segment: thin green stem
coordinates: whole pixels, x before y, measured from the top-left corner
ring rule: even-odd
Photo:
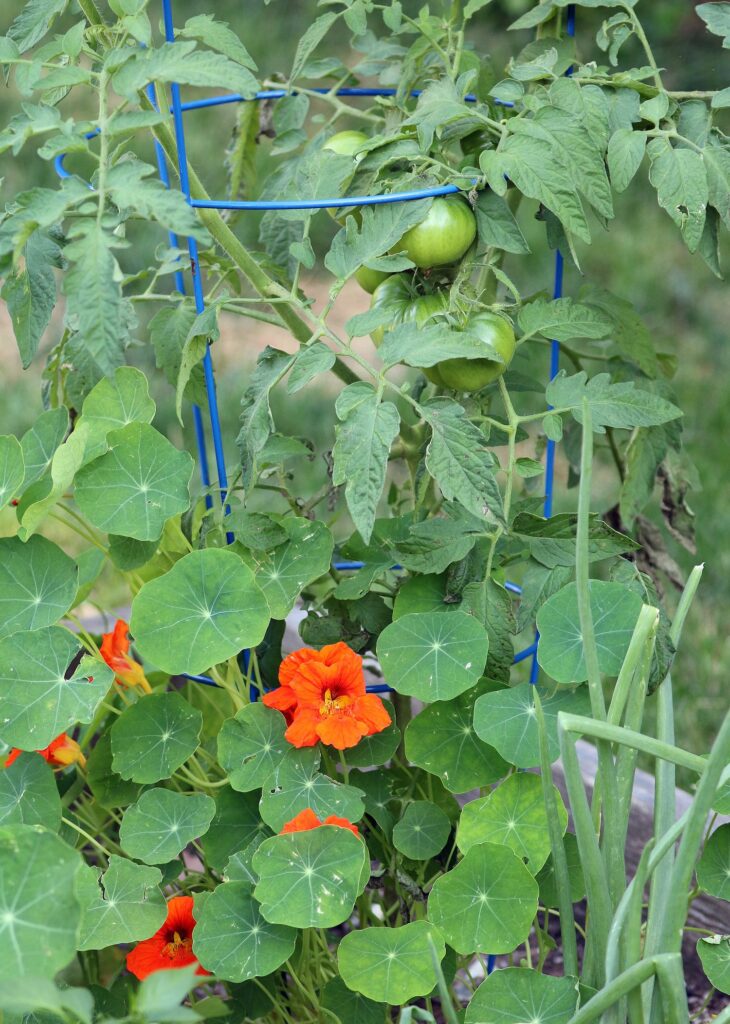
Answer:
[[[565,973],[570,976],[578,977],[578,962],[574,915],[570,891],[570,878],[563,840],[563,827],[560,819],[552,776],[551,758],[548,751],[547,732],[543,709],[538,689],[534,687],[533,694],[539,741],[542,788],[547,817],[553,865],[557,890]]]
[[[663,758],[701,775],[707,770],[708,759],[690,753],[679,748],[654,738],[626,728],[611,725],[607,722],[598,722],[591,718],[560,712],[559,722],[564,731],[586,736],[612,743],[625,745],[655,757]]]
[[[655,974],[664,977],[663,968],[678,964],[681,970],[681,959],[678,955],[671,954],[656,956],[643,960],[624,971],[613,981],[612,985],[602,989],[585,1004],[570,1020],[570,1024],[591,1024],[595,1021],[600,1021],[606,1011]],[[681,1018],[672,1013],[667,1015],[666,1024],[679,1024]]]
[[[587,983],[599,988],[603,985],[608,933],[612,916],[607,876],[591,814],[575,747],[575,740],[564,723],[566,716],[561,712],[558,716],[558,735],[565,778],[586,885],[590,918],[585,956],[594,967],[588,976],[584,960],[584,977]]]
[[[593,453],[592,413],[588,402],[584,397],[582,405],[582,421],[583,425],[576,547],[576,578],[579,618],[592,715],[597,722],[605,722],[607,715],[592,612],[589,572],[589,532]],[[615,907],[625,886],[625,869],[623,855],[623,845],[619,840],[619,810],[614,763],[610,745],[599,740],[597,747],[599,771],[594,799],[594,807],[597,816],[599,794],[603,805],[603,830],[602,853],[605,860],[611,904]]]
[[[630,4],[626,3],[621,5],[630,18],[634,32],[643,48],[649,65],[652,69],[654,79],[656,87],[659,91],[664,91],[664,88],[660,72],[646,34],[636,13]]]
[[[90,834],[83,829],[72,820],[63,815],[62,820],[64,824],[74,830],[96,849],[100,853],[104,856],[108,862],[110,855],[109,851]]]

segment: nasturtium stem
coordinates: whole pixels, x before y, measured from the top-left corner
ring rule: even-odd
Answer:
[[[61,820],[67,826],[75,831],[105,857],[108,863],[110,855],[109,851],[91,835],[83,829],[75,822],[67,817],[63,816]]]

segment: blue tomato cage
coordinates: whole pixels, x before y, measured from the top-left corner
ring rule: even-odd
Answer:
[[[194,208],[239,211],[255,211],[336,208],[370,206],[457,194],[463,190],[453,183],[422,190],[412,190],[380,195],[363,195],[312,200],[282,200],[278,201],[195,199],[191,196],[184,119],[184,112],[246,101],[250,99],[234,92],[182,103],[179,83],[171,83],[171,105],[177,149],[177,166],[181,189],[189,205]],[[208,345],[203,358],[204,378],[208,401],[210,432],[222,502],[227,498],[228,482],[212,355]],[[212,507],[210,465],[207,446],[206,430],[201,408],[194,404],[193,417],[201,480],[206,492],[205,500],[208,507]],[[192,286],[196,312],[203,313],[205,306],[196,239],[189,236],[186,240],[190,261]],[[555,442],[548,439],[546,451],[544,515],[548,518],[552,513],[554,482]],[[395,96],[396,88],[343,87],[335,95],[349,97]],[[514,656],[514,664],[530,660],[530,683],[537,683],[539,672],[536,640]],[[564,264],[561,251],[556,251],[552,297],[559,298],[563,293]],[[160,181],[169,189],[171,185],[166,156],[160,142],[154,141]],[[165,41],[175,41],[171,0],[162,0]],[[251,100],[275,100],[295,93],[284,89],[267,89],[257,93]],[[558,373],[560,346],[554,339],[550,347],[549,380]],[[364,563],[357,561],[336,561],[332,566],[341,571],[362,569]],[[65,153],[55,159],[54,168],[61,179],[71,174],[65,167]],[[567,34],[575,35],[575,5],[568,6]],[[217,686],[210,676],[189,674],[189,680],[207,685]],[[175,272],[175,287],[182,294],[186,293],[183,270]],[[374,693],[389,692],[390,686],[382,683],[368,685],[367,690]],[[173,248],[180,248],[180,240],[174,232],[168,232],[169,242]],[[508,581],[505,586],[510,593],[521,594],[521,587]],[[155,88],[151,83],[146,91],[151,102],[156,103]],[[473,103],[477,98],[469,93],[464,99]],[[320,88],[311,91],[326,94],[331,90]],[[248,652],[244,651],[244,664],[248,667]],[[100,129],[87,133],[87,138],[93,137]],[[418,97],[421,90],[412,90],[412,96]],[[227,534],[228,543],[233,541],[233,534]],[[497,100],[506,107],[513,104]],[[494,965],[490,957],[489,970]]]

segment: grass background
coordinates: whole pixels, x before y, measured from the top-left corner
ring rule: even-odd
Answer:
[[[717,280],[699,258],[689,256],[677,233],[641,176],[616,203],[616,218],[605,232],[596,224],[593,246],[580,248],[582,275],[572,268],[566,273],[565,294],[574,292],[584,280],[597,281],[637,305],[662,349],[678,356],[675,384],[685,416],[685,444],[699,471],[702,487],[690,497],[697,516],[698,557],[671,549],[686,569],[695,561],[707,562],[700,593],[685,629],[685,639],[674,670],[679,742],[700,753],[709,745],[727,705],[730,639],[723,619],[730,605],[730,523],[729,454],[730,307],[726,283]],[[672,89],[724,87],[720,39],[708,35],[688,0],[643,0],[638,8]],[[207,7],[241,34],[266,78],[287,70],[296,43],[316,12],[315,0],[248,4],[243,15],[238,0],[216,0]],[[235,463],[239,404],[253,361],[265,343],[289,345],[283,333],[248,320],[226,319],[215,353],[228,461]],[[42,409],[39,385],[42,357],[25,373],[21,370],[8,317],[0,313],[0,354],[3,386],[0,407],[0,432],[22,434]],[[231,106],[188,116],[190,160],[203,174],[213,196],[224,194],[223,154],[235,119],[235,109]],[[323,450],[331,439],[333,393],[312,386],[292,398],[278,395],[273,405],[278,427],[284,433],[307,433]],[[472,37],[478,48],[492,53],[498,69],[515,49],[529,41],[530,33],[507,33],[506,25],[533,4],[530,0],[496,0],[476,20]],[[552,256],[546,249],[543,230],[533,219],[534,209],[522,209],[520,216],[534,255],[514,272],[526,292],[552,286]],[[0,157],[3,203],[19,190],[36,184],[55,185],[53,168],[34,158],[30,145],[19,159]],[[159,380],[153,384],[158,406],[157,425],[178,443],[193,444],[189,421],[182,430],[175,420],[171,390]],[[160,235],[144,231],[124,254],[127,271],[145,264]],[[578,45],[582,54],[595,54],[593,37],[601,19],[598,12],[580,11]],[[334,316],[342,320],[367,306],[367,297],[354,285],[346,289]],[[0,93],[0,122],[4,125],[18,108],[19,98],[11,86]],[[323,252],[333,228],[324,212],[315,219],[314,239]],[[177,22],[204,9],[198,0],[174,0]],[[23,5],[21,0],[5,0],[0,11],[0,34]],[[256,244],[256,215],[238,221],[237,229],[246,242]],[[596,508],[611,502],[609,477],[598,472]],[[265,141],[257,158],[262,179],[273,164]],[[327,280],[315,269],[308,289],[323,296]],[[73,95],[64,103],[75,116],[90,114]],[[347,39],[342,35],[333,37],[329,46],[347,58]],[[147,353],[141,348],[130,353],[132,360],[150,369]],[[44,351],[57,340],[60,320],[49,328]],[[111,604],[124,598],[111,583],[104,598]],[[640,52],[626,48],[626,63],[644,63]],[[12,519],[0,517],[0,533],[12,532]],[[558,467],[559,491],[567,476],[562,462]],[[572,506],[573,495],[562,492],[564,507]],[[417,11],[421,2],[403,5]],[[145,339],[144,321],[137,335]]]

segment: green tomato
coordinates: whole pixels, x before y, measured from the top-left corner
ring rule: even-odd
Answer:
[[[446,291],[438,291],[420,296],[414,293],[405,274],[392,274],[374,290],[370,309],[385,308],[390,312],[392,317],[390,323],[386,326],[376,328],[371,335],[376,347],[380,346],[386,331],[407,322],[414,322],[420,327],[434,314],[443,312],[448,308],[449,300]]]
[[[373,294],[377,287],[392,275],[387,272],[375,270],[365,266],[361,266],[356,272],[354,276],[359,285],[368,293]]]
[[[504,364],[488,358],[467,359],[459,358],[442,361],[437,368],[444,385],[454,390],[465,392],[475,392],[499,378],[510,364],[516,349],[516,342],[513,328],[505,318],[490,312],[481,312],[473,315],[468,321],[465,329],[496,351],[504,360]]]
[[[332,151],[338,154],[343,155],[354,156],[357,152],[368,140],[368,136],[359,131],[353,130],[348,130],[337,133],[330,137],[324,145],[323,149]]]
[[[417,267],[424,269],[455,262],[463,256],[472,244],[476,235],[476,220],[470,207],[461,198],[438,198],[434,199],[426,218],[405,233],[392,251],[405,253]]]

